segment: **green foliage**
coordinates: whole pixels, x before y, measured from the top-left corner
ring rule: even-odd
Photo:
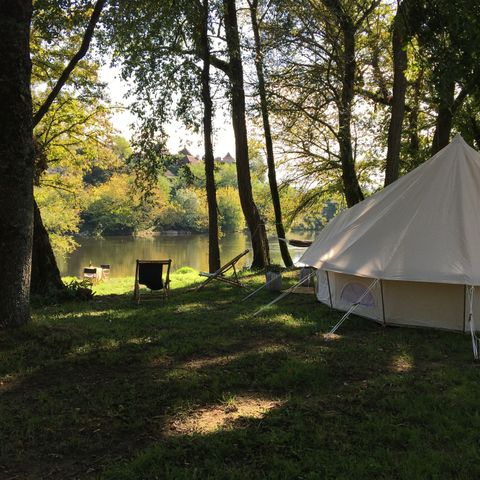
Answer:
[[[238,188],[236,166],[232,164],[216,164],[215,173],[215,177],[216,183],[218,188],[227,187]]]
[[[132,234],[136,229],[138,221],[137,212],[135,206],[135,200],[132,201],[133,184],[127,175],[115,175],[108,182],[90,190],[87,206],[81,213],[82,221],[82,230],[88,232],[93,235],[125,235]]]
[[[77,199],[74,194],[57,188],[45,187],[38,187],[35,191],[35,198],[40,209],[44,225],[49,233],[51,243],[54,250],[58,255],[65,255],[73,251],[78,246],[72,235],[78,232],[78,226],[80,218],[80,211]]]
[[[198,272],[194,269],[190,267],[186,266],[185,266],[176,270],[175,273],[177,275],[185,275],[198,274]]]
[[[194,232],[199,232],[206,231],[208,227],[208,215],[205,194],[203,191],[190,188],[181,188],[175,194],[171,202],[163,211],[161,215],[157,220],[157,226],[164,230],[186,230]]]
[[[56,290],[45,293],[40,296],[35,294],[32,298],[32,304],[37,307],[42,306],[59,304],[69,302],[82,302],[92,300],[94,295],[92,284],[86,280],[80,281],[76,279],[71,279],[65,282],[65,287],[61,290]]]
[[[65,283],[65,290],[62,294],[62,299],[65,301],[78,301],[76,300],[84,301],[93,299],[94,294],[91,283],[85,280],[82,281],[74,280]]]
[[[222,232],[233,232],[242,230],[245,226],[245,222],[237,190],[232,187],[222,187],[217,190],[217,199],[219,214],[219,224]]]

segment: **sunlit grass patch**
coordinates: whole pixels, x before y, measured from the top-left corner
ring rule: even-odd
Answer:
[[[414,364],[412,356],[408,354],[400,354],[395,356],[392,360],[391,367],[392,371],[399,373],[405,373],[411,370],[414,366]]]
[[[272,399],[250,396],[233,396],[218,404],[200,408],[171,420],[167,424],[166,435],[182,435],[207,434],[222,429],[228,429],[239,428],[238,420],[243,419],[260,419],[269,411],[280,406],[283,402],[278,399]]]

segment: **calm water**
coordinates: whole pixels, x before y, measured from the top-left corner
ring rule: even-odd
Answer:
[[[111,264],[111,277],[135,276],[135,259],[172,259],[172,269],[175,270],[184,266],[189,266],[201,271],[208,271],[208,236],[204,233],[194,235],[165,235],[147,238],[123,237],[89,238],[78,238],[79,248],[66,258],[58,258],[59,267],[62,276],[75,276],[80,277],[84,267],[88,266],[90,262],[94,265]],[[248,235],[242,233],[226,234],[220,241],[220,251],[222,264],[234,257],[247,248],[251,248]],[[273,263],[282,263],[278,243],[275,237],[270,237],[271,258]],[[315,232],[291,233],[288,238],[308,240],[315,238]],[[290,247],[290,251],[294,261],[298,260],[306,249]],[[251,264],[252,258],[251,253],[240,266]]]

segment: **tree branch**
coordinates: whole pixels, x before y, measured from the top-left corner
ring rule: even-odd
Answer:
[[[35,127],[42,119],[58,95],[62,88],[68,80],[70,75],[79,62],[86,54],[89,48],[93,36],[94,30],[107,0],[97,0],[88,25],[83,38],[81,46],[62,73],[56,84],[43,104],[35,114],[33,118],[33,127]]]

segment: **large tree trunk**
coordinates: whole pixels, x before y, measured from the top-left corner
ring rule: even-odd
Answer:
[[[292,266],[293,262],[289,253],[282,217],[281,205],[276,176],[276,172],[271,131],[269,117],[263,63],[262,49],[257,15],[258,0],[249,1],[250,6],[251,20],[255,44],[255,63],[258,81],[258,86],[264,131],[265,141],[267,156],[268,176],[271,195],[275,216],[275,222],[277,235],[279,242],[279,246],[283,261],[286,267]]]
[[[0,112],[0,263],[1,267],[0,284],[1,299],[0,306],[0,326],[5,327],[18,326],[28,322],[30,317],[29,305],[33,224],[33,164],[34,152],[32,130],[32,103],[30,89],[31,66],[29,41],[32,6],[32,0],[0,0],[0,30],[2,37],[0,44],[0,97],[2,101]]]
[[[212,141],[212,103],[210,87],[210,52],[208,36],[208,25],[209,11],[208,0],[203,0],[203,8],[202,23],[200,39],[203,61],[202,76],[202,97],[204,108],[203,125],[204,129],[205,165],[206,184],[209,224],[209,271],[213,273],[220,268],[220,257],[218,231],[218,211],[216,195],[216,188],[214,174],[214,157]]]
[[[405,111],[405,102],[407,83],[405,75],[405,71],[407,67],[407,53],[405,49],[406,36],[405,21],[405,0],[399,4],[393,25],[392,41],[394,77],[393,82],[393,95],[391,115],[388,134],[388,143],[384,187],[398,179],[399,171],[401,140],[402,129]]]
[[[454,115],[463,103],[468,94],[467,88],[463,88],[455,98],[455,82],[452,80],[447,80],[439,92],[439,102],[435,130],[432,143],[431,154],[433,155],[449,144]]]
[[[246,112],[242,61],[235,0],[224,0],[224,18],[229,61],[229,75],[231,87],[232,120],[236,146],[236,162],[239,193],[242,208],[251,236],[253,255],[252,268],[262,268],[270,263],[269,249],[265,226],[261,218],[253,197],[249,164],[248,142],[245,113]]]
[[[353,155],[351,131],[352,106],[354,95],[354,88],[356,71],[355,50],[355,27],[351,19],[345,16],[340,21],[343,37],[343,49],[341,62],[342,74],[342,80],[341,99],[338,107],[339,113],[339,127],[338,136],[340,156],[342,168],[342,178],[347,206],[350,207],[358,203],[364,199],[358,180],[356,173],[355,162]]]
[[[47,231],[44,226],[38,206],[34,201],[34,225],[33,242],[32,259],[31,294],[43,295],[49,292],[63,290],[65,286],[62,281]]]
[[[454,99],[454,92],[455,84],[453,80],[449,80],[440,93],[440,97],[437,115],[434,135],[432,143],[431,154],[433,155],[439,151],[447,145],[448,145],[453,121],[453,115],[451,110]]]

